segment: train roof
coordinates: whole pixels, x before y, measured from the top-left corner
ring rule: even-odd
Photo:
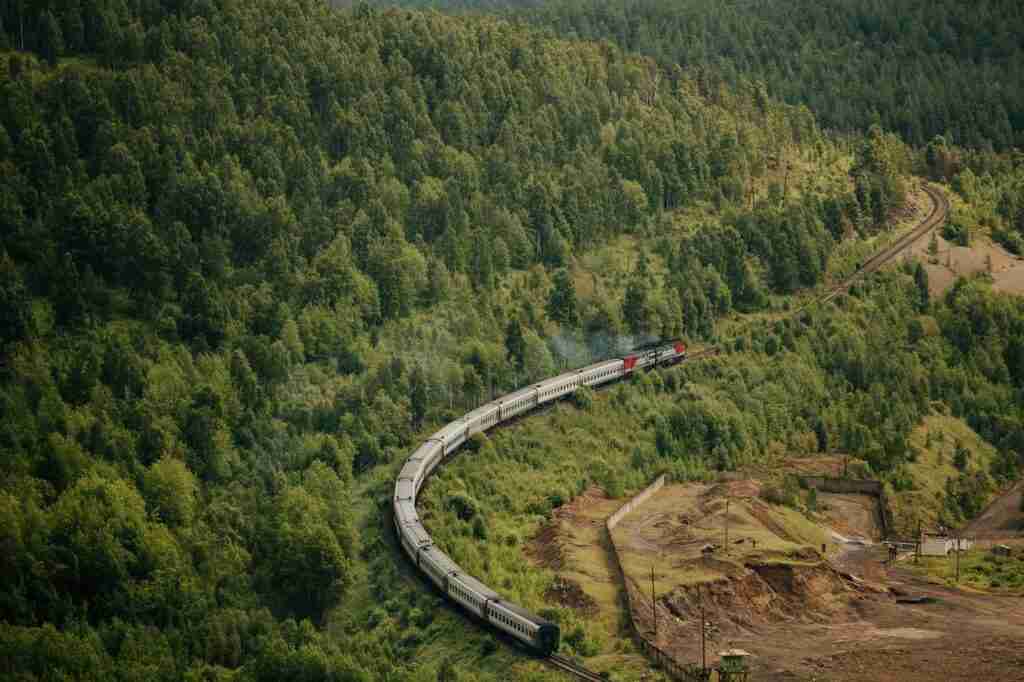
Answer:
[[[431,547],[423,551],[421,555],[436,565],[443,573],[462,572],[461,568],[446,554],[435,546]]]
[[[477,579],[473,577],[459,568],[457,574],[453,578],[486,599],[494,599],[499,597],[498,593]]]
[[[644,344],[642,344],[631,349],[628,353],[640,352],[662,347],[669,346],[681,341],[681,339],[674,338],[672,339],[664,339]]]
[[[492,412],[500,407],[500,401],[492,401],[478,407],[466,414],[463,418],[466,421],[470,421],[474,418],[486,415]]]
[[[430,437],[431,439],[435,439],[439,441],[445,441],[455,434],[460,428],[465,428],[466,423],[464,417],[459,417],[444,426]]]
[[[409,459],[424,459],[437,449],[441,447],[441,443],[432,436],[431,438],[421,444],[412,454]]]
[[[500,606],[517,615],[539,625],[555,625],[550,621],[546,620],[518,605],[512,602],[502,600],[500,602]]]
[[[403,533],[408,534],[411,542],[418,546],[422,546],[426,544],[432,544],[432,540],[430,536],[426,531],[421,522],[417,521],[408,523],[403,526]]]
[[[570,380],[576,377],[582,371],[587,368],[581,368],[562,373],[554,377],[546,379],[538,383],[536,386],[540,387],[542,386],[546,387],[564,381]]]
[[[413,478],[419,474],[426,465],[425,460],[415,459],[411,459],[406,461],[399,473],[399,480],[406,478]]]
[[[580,370],[582,372],[588,372],[597,369],[623,363],[622,358],[612,358],[612,359],[601,361],[585,367]]]
[[[400,500],[406,499],[411,500],[415,498],[416,490],[412,480],[406,478],[402,478],[397,481],[395,488],[395,497]]]
[[[518,389],[513,392],[500,397],[497,401],[499,404],[516,400],[520,398],[528,395],[536,390],[536,385],[531,385],[526,387]]]
[[[418,521],[419,518],[412,500],[399,500],[394,505],[397,516],[400,523],[404,524],[411,521]]]

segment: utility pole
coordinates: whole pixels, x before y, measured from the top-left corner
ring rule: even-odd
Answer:
[[[956,582],[959,583],[960,577],[960,552],[961,544],[960,535],[961,534],[957,533],[956,538],[955,556],[956,564]]]
[[[701,641],[701,656],[702,672],[705,677],[707,673],[706,656],[706,628],[705,609],[703,597],[703,587],[698,583],[698,591],[700,603],[701,619],[700,629]]]
[[[724,551],[727,555],[729,549],[728,540],[729,509],[730,503],[730,499],[731,498],[727,497],[726,502],[725,512],[724,527],[724,543],[723,545]]]
[[[651,570],[651,584],[652,606],[652,610],[654,629],[654,635],[655,643],[657,642],[658,634],[656,600],[654,576],[654,567],[652,563]]]

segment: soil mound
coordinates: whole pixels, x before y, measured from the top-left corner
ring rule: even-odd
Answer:
[[[717,498],[731,497],[736,498],[755,498],[759,496],[761,491],[762,485],[759,481],[751,479],[744,479],[719,483],[710,488],[706,494],[708,497]]]
[[[664,603],[675,616],[687,622],[699,617],[702,599],[708,615],[720,623],[728,622],[741,628],[781,622],[819,623],[832,621],[837,613],[847,608],[859,595],[859,591],[827,565],[799,565],[761,563],[747,565],[745,569],[730,577],[703,584],[678,588],[664,599]]]
[[[528,542],[525,548],[525,552],[537,565],[554,570],[562,570],[565,566],[565,555],[559,535],[559,524],[557,520],[552,520],[542,525],[535,536]]]
[[[544,600],[549,603],[556,603],[575,610],[583,615],[593,615],[597,613],[598,609],[596,601],[584,592],[579,583],[563,576],[557,576],[544,593]]]

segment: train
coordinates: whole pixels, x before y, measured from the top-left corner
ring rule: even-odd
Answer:
[[[432,542],[417,513],[416,496],[431,473],[471,437],[544,405],[571,395],[581,387],[597,387],[626,377],[639,370],[679,363],[686,358],[687,348],[679,339],[641,347],[623,357],[611,359],[567,372],[511,393],[480,406],[446,425],[426,440],[405,460],[395,484],[393,506],[393,519],[397,537],[402,548],[419,571],[452,601],[471,614],[526,645],[529,649],[547,657],[559,649],[560,631],[557,625],[504,598],[500,594],[467,573]]]

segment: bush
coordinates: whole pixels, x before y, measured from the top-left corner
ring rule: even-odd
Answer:
[[[482,432],[478,432],[469,438],[466,444],[466,448],[471,452],[479,452],[484,446],[488,440],[486,435]]]
[[[817,490],[814,488],[810,488],[807,493],[806,506],[809,511],[817,511],[818,507],[818,499]]]
[[[795,476],[787,475],[781,486],[773,484],[765,485],[761,491],[761,497],[772,504],[781,505],[796,509],[800,507],[801,503],[801,496],[799,483],[799,479]]]
[[[947,240],[959,246],[966,247],[970,245],[970,231],[968,227],[957,219],[950,219],[943,228],[943,237]]]
[[[447,501],[446,505],[449,510],[454,511],[458,518],[463,521],[472,521],[477,514],[479,509],[478,503],[471,497],[464,493],[454,493]]]
[[[476,516],[473,521],[473,533],[474,537],[480,540],[486,540],[488,537],[488,530],[486,524],[481,516]]]
[[[573,401],[577,408],[584,411],[589,411],[593,405],[594,395],[593,390],[587,387],[579,387],[573,396]]]

